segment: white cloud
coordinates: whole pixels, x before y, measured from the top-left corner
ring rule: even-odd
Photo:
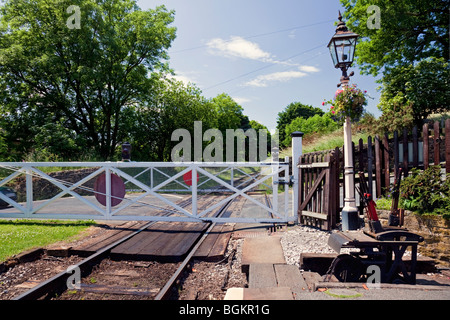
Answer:
[[[299,66],[299,70],[305,72],[311,73],[316,72],[318,72],[321,71],[317,68],[313,66],[302,65],[304,66]]]
[[[187,84],[191,83],[192,84],[196,84],[197,81],[195,79],[195,72],[178,72],[174,75],[169,74],[168,77],[184,83]]]
[[[178,81],[179,81],[183,82],[187,84],[190,83],[195,83],[192,80],[185,76],[181,75],[173,75],[175,76],[170,76],[174,79]]]
[[[269,82],[285,82],[295,78],[298,78],[303,77],[307,75],[307,73],[299,71],[285,71],[283,72],[277,72],[269,74],[259,76],[252,80],[244,84],[245,86],[262,87],[267,87]]]
[[[251,42],[244,39],[238,36],[232,36],[230,40],[224,40],[219,38],[215,38],[209,41],[206,45],[210,48],[212,53],[228,57],[236,57],[267,62],[271,62],[271,54],[262,50],[257,43]]]
[[[319,72],[320,70],[313,66],[301,65],[303,66],[298,66],[298,70],[291,71],[277,72],[259,76],[252,80],[245,83],[244,86],[261,87],[267,87],[270,82],[284,82],[288,81],[292,79],[304,77],[311,73]]]
[[[241,105],[247,102],[250,102],[251,100],[247,98],[243,97],[232,97],[235,102]]]

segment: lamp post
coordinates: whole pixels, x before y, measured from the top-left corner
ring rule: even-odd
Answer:
[[[342,231],[355,230],[359,228],[358,210],[356,206],[355,195],[354,172],[352,152],[351,121],[347,115],[344,125],[344,179],[345,183],[344,206],[342,213]],[[347,74],[348,68],[352,65],[356,46],[356,41],[359,35],[348,30],[342,19],[341,13],[339,11],[339,22],[336,29],[336,32],[329,42],[328,46],[335,68],[341,68],[342,74],[338,87],[346,88],[350,78],[354,73]]]

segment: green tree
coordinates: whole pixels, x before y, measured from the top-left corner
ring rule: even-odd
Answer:
[[[388,123],[393,123],[395,115],[390,113],[400,111],[405,114],[410,113],[413,123],[420,126],[423,120],[433,113],[442,113],[450,111],[450,65],[442,58],[438,59],[434,58],[426,58],[414,65],[400,66],[394,69],[383,77],[383,88],[380,102],[378,107],[382,112],[388,116],[383,120],[388,120]],[[411,125],[411,121],[403,120],[405,128]]]
[[[171,140],[172,133],[177,129],[187,129],[191,135],[192,146],[193,148],[194,130],[194,121],[202,121],[202,133],[208,129],[216,127],[217,115],[213,105],[205,98],[201,95],[201,91],[193,85],[169,79],[160,82],[158,87],[153,93],[148,101],[141,105],[132,107],[130,111],[130,127],[128,140],[132,143],[133,149],[133,159],[137,160],[156,161],[170,161],[171,150],[179,142]]]
[[[50,121],[58,122],[63,117],[65,127],[73,132],[104,159],[110,158],[122,137],[119,128],[124,116],[124,109],[142,102],[155,85],[158,78],[150,76],[158,70],[169,68],[163,61],[168,58],[166,52],[175,38],[175,28],[170,26],[174,13],[161,6],[153,10],[142,11],[133,0],[48,0],[42,1],[24,0],[20,1],[8,0],[0,9],[0,99],[2,118],[1,127],[9,133],[8,140],[26,144],[35,143],[24,136],[31,127],[39,127]],[[81,14],[80,28],[69,28],[68,23],[72,14],[66,11],[70,5],[77,5]],[[8,130],[11,125],[15,131]]]
[[[268,152],[267,157],[271,153],[272,141],[272,136],[270,132],[266,126],[254,120],[250,120],[249,124],[251,128],[255,130],[257,134],[257,152],[259,156],[260,151],[260,147],[265,147]],[[260,144],[261,135],[259,131],[260,130],[265,130],[266,133],[267,143],[265,146],[261,145]],[[258,161],[262,161],[266,159],[259,159],[258,157]]]
[[[278,113],[277,123],[277,127],[279,134],[280,147],[285,147],[289,145],[285,144],[286,138],[286,127],[295,119],[299,117],[306,119],[313,116],[317,114],[317,115],[321,116],[325,113],[319,108],[315,108],[311,106],[307,105],[303,105],[302,103],[298,102],[293,102],[286,107],[283,111]]]
[[[234,160],[238,161],[239,157],[238,152],[238,140],[243,139],[245,145],[241,155],[244,159],[249,160],[249,137],[245,135],[245,132],[252,127],[252,123],[249,119],[248,116],[243,114],[243,108],[226,93],[223,93],[210,100],[216,114],[216,128],[220,130],[222,133],[224,143],[226,143],[228,135],[227,134],[227,129],[233,130],[234,136]],[[224,147],[223,154],[223,159],[226,160],[226,155],[227,151]],[[257,143],[259,143],[259,137],[257,137]]]
[[[379,107],[383,112],[378,121],[374,121],[373,125],[370,129],[371,132],[382,135],[386,132],[401,131],[405,128],[410,129],[414,126],[413,108],[411,102],[406,99],[405,95],[401,92],[396,93],[395,96],[391,96],[384,91],[381,96],[380,100]]]
[[[450,6],[450,2],[441,0],[433,1],[418,0],[420,1],[400,0],[393,1],[387,0],[339,0],[345,9],[343,16],[349,29],[360,35],[355,55],[355,59],[363,73],[377,76],[380,72],[387,73],[401,65],[409,65],[429,57],[449,59],[449,51],[448,17]],[[372,12],[367,9],[374,4],[380,8],[380,15],[374,19],[380,19],[380,28],[369,27]]]
[[[11,155],[8,149],[8,145],[4,136],[4,129],[3,131],[0,127],[0,159],[3,161],[9,161],[14,159]]]
[[[224,135],[227,129],[237,129],[243,127],[249,128],[248,121],[249,123],[248,117],[243,115],[243,108],[236,102],[226,93],[223,93],[211,99],[212,105],[216,112],[217,120],[217,127]]]
[[[449,99],[450,95],[449,84],[449,47],[448,16],[450,5],[449,1],[418,1],[400,0],[396,1],[378,0],[340,0],[346,10],[344,17],[349,28],[360,35],[355,54],[355,60],[360,67],[363,74],[370,74],[376,76],[382,73],[382,78],[380,79],[382,96],[378,108],[383,111],[380,127],[394,127],[398,129],[411,125],[410,116],[416,125],[420,125],[423,119],[432,113],[446,112],[450,110]],[[367,9],[373,5],[379,6],[380,13],[379,17],[373,17],[373,12]],[[380,28],[372,28],[368,19],[380,19]],[[401,118],[403,122],[396,121]]]
[[[36,153],[36,149],[44,149],[51,154],[58,155],[61,159],[77,161],[77,156],[83,153],[82,149],[84,145],[83,141],[80,141],[75,132],[69,129],[64,126],[65,121],[62,117],[61,119],[52,119],[41,126],[31,128],[34,133],[35,131],[34,139],[36,146],[39,146],[32,151]]]

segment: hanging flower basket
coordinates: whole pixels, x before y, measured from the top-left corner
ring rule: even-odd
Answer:
[[[345,121],[348,116],[353,123],[359,122],[359,121],[364,111],[364,106],[368,105],[366,97],[367,91],[363,91],[357,88],[355,84],[354,85],[345,87],[342,89],[337,90],[333,100],[325,101],[321,105],[331,104],[330,105],[331,118],[339,124],[342,125]]]

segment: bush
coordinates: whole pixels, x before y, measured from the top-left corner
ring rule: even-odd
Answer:
[[[379,210],[390,210],[392,205],[392,200],[393,199],[389,198],[382,197],[375,200],[376,204],[376,209]]]
[[[439,214],[447,217],[450,212],[450,174],[446,174],[445,179],[442,179],[441,170],[440,166],[431,166],[426,170],[422,171],[418,169],[413,169],[412,174],[403,180],[400,188],[401,194],[401,204],[403,208],[420,213],[420,214],[427,213]]]
[[[298,117],[292,121],[289,125],[286,126],[285,132],[285,136],[284,145],[291,145],[291,133],[297,131],[302,131],[305,135],[313,133],[327,133],[332,132],[339,128],[339,127],[331,118],[329,113],[322,115],[315,115],[306,119],[302,117]]]

